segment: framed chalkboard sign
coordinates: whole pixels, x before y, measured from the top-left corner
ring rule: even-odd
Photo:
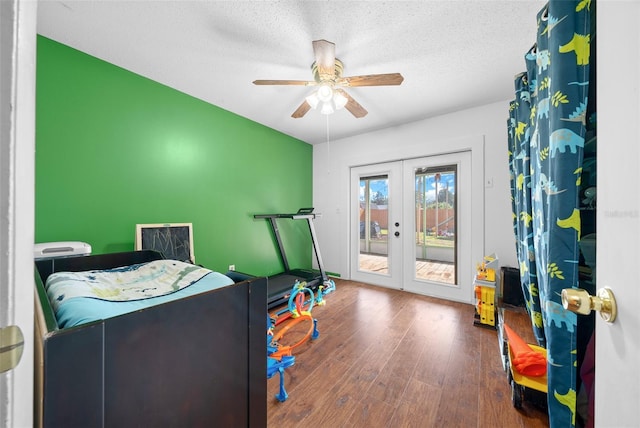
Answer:
[[[147,249],[161,252],[168,259],[178,260],[191,263],[195,263],[195,259],[193,247],[193,230],[192,223],[167,223],[165,224],[136,224],[136,230],[135,249],[140,250]]]

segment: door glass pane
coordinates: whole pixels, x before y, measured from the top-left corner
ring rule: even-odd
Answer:
[[[359,270],[382,274],[389,274],[388,245],[388,221],[389,217],[388,209],[389,180],[387,175],[368,177],[361,177],[359,183]]]
[[[456,165],[416,168],[415,173],[415,278],[452,285],[456,284],[456,210],[457,169]]]

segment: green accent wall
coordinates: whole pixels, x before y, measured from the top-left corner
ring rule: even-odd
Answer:
[[[292,212],[312,204],[312,146],[304,142],[44,37],[38,35],[37,55],[36,166],[36,242],[83,241],[92,245],[94,254],[134,250],[136,223],[193,222],[196,263],[225,273],[229,264],[235,264],[238,271],[266,276],[283,270],[267,220],[254,220],[253,214]],[[312,254],[309,233],[305,221],[284,221],[281,229],[291,267],[310,268]]]

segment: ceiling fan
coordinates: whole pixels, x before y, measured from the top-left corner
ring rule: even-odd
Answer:
[[[338,109],[344,107],[357,118],[364,117],[368,112],[342,88],[347,87],[400,85],[404,79],[400,73],[377,74],[343,77],[343,63],[335,57],[335,44],[325,40],[317,40],[312,42],[315,57],[315,61],[311,66],[314,80],[310,81],[298,80],[254,80],[254,85],[291,85],[318,86],[317,90],[306,98],[291,116],[295,118],[301,118],[312,108],[317,108],[322,102],[321,113],[329,114]]]

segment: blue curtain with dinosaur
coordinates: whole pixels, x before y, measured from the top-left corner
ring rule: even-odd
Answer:
[[[514,228],[523,292],[538,344],[547,349],[548,401],[550,427],[570,427],[576,425],[576,391],[578,386],[577,315],[562,308],[561,289],[579,287],[579,244],[581,224],[579,205],[580,186],[586,129],[585,125],[589,88],[591,1],[554,0],[549,2],[537,15],[537,37],[534,47],[524,55],[525,71],[515,77],[515,98],[509,105],[508,137],[512,192]]]

